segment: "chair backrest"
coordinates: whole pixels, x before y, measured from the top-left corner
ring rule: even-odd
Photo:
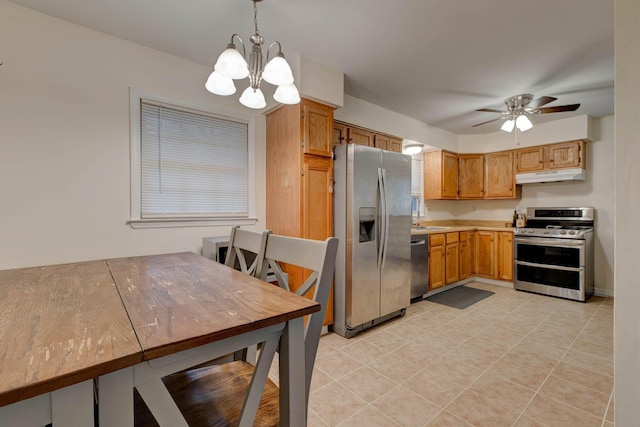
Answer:
[[[235,269],[239,264],[239,269],[244,273],[257,277],[261,276],[260,275],[265,253],[267,237],[272,231],[268,231],[259,232],[242,229],[238,226],[234,226],[232,229],[225,261],[225,265]],[[250,258],[250,265],[247,259]]]
[[[315,284],[313,291],[313,299],[321,305],[321,310],[312,314],[305,324],[305,362],[306,394],[308,400],[311,377],[322,328],[335,267],[338,239],[334,237],[328,238],[324,241],[311,240],[270,234],[267,240],[264,261],[260,276],[262,280],[266,280],[267,273],[270,269],[281,287],[290,291],[288,277],[281,269],[280,262],[303,268],[310,273],[306,280],[294,293],[305,296]]]

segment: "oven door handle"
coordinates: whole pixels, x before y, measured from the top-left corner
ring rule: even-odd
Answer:
[[[575,240],[558,238],[556,239],[543,238],[533,237],[516,237],[514,239],[514,243],[519,243],[535,245],[541,246],[543,245],[555,247],[565,247],[570,248],[581,247],[585,245],[585,240]]]
[[[518,265],[528,266],[532,267],[556,270],[568,271],[583,272],[585,267],[580,267],[578,268],[562,266],[553,265],[545,264],[533,263],[522,261],[517,261],[516,259],[515,264]]]

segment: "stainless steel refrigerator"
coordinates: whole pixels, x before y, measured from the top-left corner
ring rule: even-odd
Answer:
[[[410,247],[411,211],[411,156],[353,144],[348,144],[335,148],[334,171],[335,180],[334,197],[334,230],[339,242],[335,273],[335,284],[334,331],[349,338],[361,331],[398,315],[403,315],[410,304],[411,255]]]

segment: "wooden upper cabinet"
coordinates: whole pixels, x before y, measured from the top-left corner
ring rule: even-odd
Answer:
[[[374,136],[373,132],[357,128],[348,128],[348,143],[352,143],[360,145],[368,146],[373,147],[374,145]]]
[[[516,172],[520,173],[540,171],[544,169],[545,165],[545,158],[546,146],[537,146],[533,147],[520,149],[516,151]]]
[[[548,170],[574,168],[585,168],[585,140],[572,141],[547,145],[523,148],[516,151],[516,173],[534,172]]]
[[[390,151],[402,153],[402,139],[393,137],[389,137],[389,143],[388,150]]]
[[[471,198],[476,199],[484,197],[484,154],[458,154],[458,196],[460,199]]]
[[[389,137],[385,135],[378,134],[374,134],[374,145],[377,149],[378,148],[385,150],[389,150]]]
[[[442,150],[438,151],[427,152],[423,154],[423,161],[424,197],[426,199],[456,199],[458,191],[458,155],[454,153]]]
[[[485,154],[485,198],[516,198],[519,194],[516,190],[514,167],[514,151],[497,152]]]
[[[545,166],[549,169],[584,168],[585,168],[585,141],[581,140],[548,145],[548,162]]]
[[[347,144],[355,144],[379,148],[385,150],[397,152],[402,152],[402,139],[389,135],[380,133],[343,122],[334,122],[333,129],[333,146]]]
[[[334,147],[342,145],[347,144],[347,137],[348,139],[347,130],[347,126],[342,124],[334,123],[333,128],[333,145]]]
[[[334,129],[333,118],[333,108],[316,102],[311,100],[304,99],[301,101],[302,113],[301,120],[303,131],[303,153],[326,157],[332,157],[332,129]]]

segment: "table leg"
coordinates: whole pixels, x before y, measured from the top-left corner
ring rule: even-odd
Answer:
[[[94,403],[93,380],[87,380],[82,382],[56,390],[51,393],[52,417],[52,422],[54,426],[79,427],[94,426]]]
[[[99,377],[98,382],[99,410],[99,425],[102,427],[134,427],[133,368],[129,367]]]
[[[304,359],[304,325],[303,318],[301,317],[289,321],[283,332],[280,345],[279,364],[280,413],[280,424],[283,426],[306,426],[306,418],[305,372]]]

